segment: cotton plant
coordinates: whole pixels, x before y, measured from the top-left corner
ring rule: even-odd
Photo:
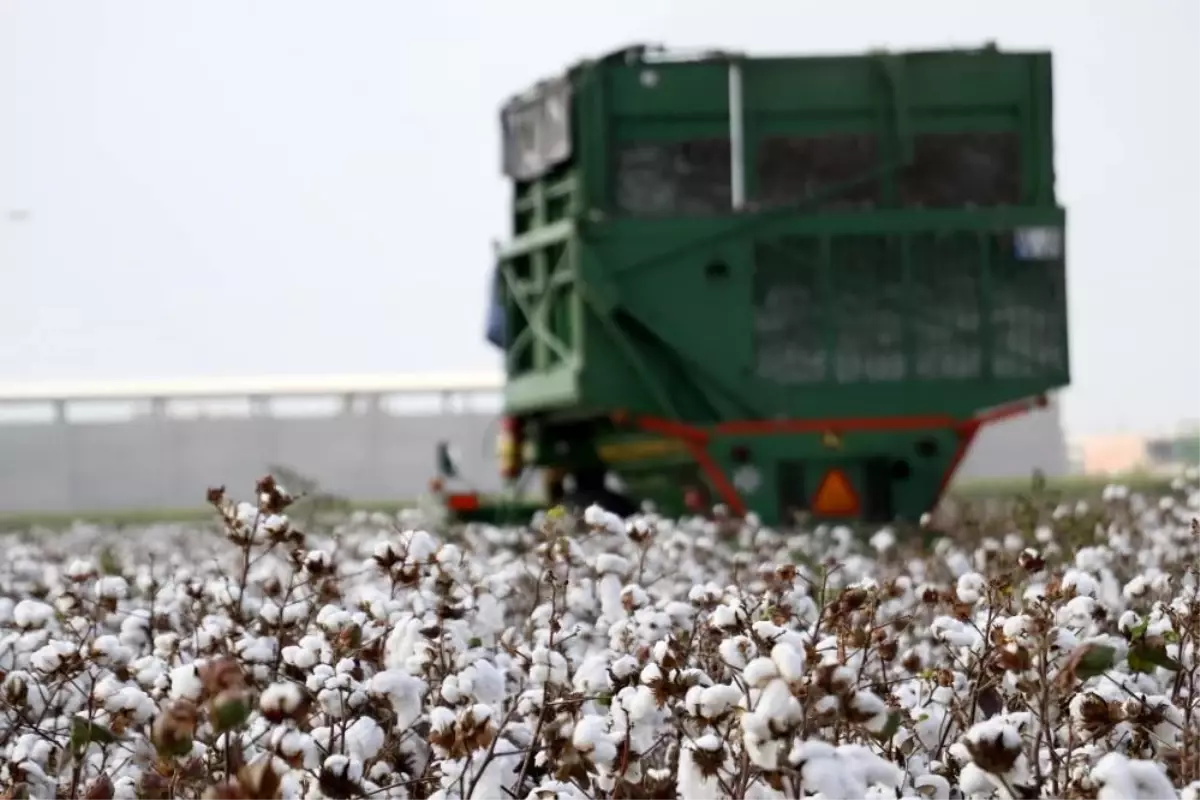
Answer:
[[[289,515],[294,498],[272,478],[261,480],[245,501],[211,490],[212,524],[113,529],[81,523],[53,537],[14,531],[0,540],[0,797],[484,798],[593,799],[614,797],[821,798],[1200,797],[1195,680],[1200,623],[1196,562],[1200,555],[1200,481],[1191,474],[1157,497],[1112,486],[1090,503],[1035,501],[961,522],[949,516],[920,533],[895,525],[860,536],[843,525],[781,531],[717,508],[711,516],[671,520],[649,512],[625,520],[596,505],[577,517],[556,511],[515,527],[457,526],[425,513],[348,513],[320,528],[302,531]]]

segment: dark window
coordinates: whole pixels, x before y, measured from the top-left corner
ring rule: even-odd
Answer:
[[[899,187],[900,201],[904,207],[933,207],[938,208],[1007,205],[1015,205],[1020,201],[1019,146],[1017,135],[1010,133],[927,134],[915,136],[913,162],[901,173]]]
[[[766,206],[809,206],[824,210],[847,210],[873,208],[881,197],[876,173],[879,163],[876,140],[873,136],[848,134],[808,137],[776,137],[764,139],[758,147],[757,170],[759,202]]]
[[[731,175],[729,142],[722,139],[678,142],[645,142],[626,145],[618,149],[616,168],[616,206],[619,213],[640,216],[678,215],[701,215],[725,213],[731,209]]]

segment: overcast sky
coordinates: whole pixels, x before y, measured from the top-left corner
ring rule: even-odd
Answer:
[[[265,373],[402,372],[496,369],[499,361],[481,337],[491,240],[505,233],[507,192],[498,170],[497,106],[506,96],[576,59],[637,41],[781,53],[978,44],[990,39],[1010,48],[1050,48],[1055,52],[1058,191],[1068,209],[1074,386],[1066,396],[1066,422],[1071,433],[1168,427],[1200,412],[1200,4],[1195,0],[1042,0],[1016,1],[607,0],[603,4],[537,0],[419,3],[395,0],[0,0],[0,380],[185,377]]]

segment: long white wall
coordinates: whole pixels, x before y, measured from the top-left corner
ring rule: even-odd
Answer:
[[[0,512],[66,512],[195,507],[202,503],[206,487],[224,484],[233,495],[246,495],[270,465],[279,465],[316,480],[326,490],[360,502],[410,498],[425,490],[434,471],[436,443],[444,439],[455,446],[463,471],[482,492],[499,489],[493,455],[499,378],[487,376],[478,380],[447,380],[441,390],[434,379],[307,382],[208,385],[116,387],[0,387]],[[961,477],[1020,477],[1038,468],[1053,476],[1067,472],[1067,453],[1056,403],[1046,409],[985,428],[962,466]],[[341,411],[327,403],[323,413],[276,413],[271,397],[293,402],[345,401]],[[232,397],[243,406],[240,415],[226,408],[204,415],[203,407]],[[17,408],[42,412],[33,418],[16,414]]]

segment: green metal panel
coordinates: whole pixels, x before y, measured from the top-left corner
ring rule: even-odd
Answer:
[[[518,98],[505,112],[506,164],[513,181],[513,240],[500,251],[508,319],[506,409],[539,420],[542,431],[621,409],[705,427],[729,420],[853,418],[941,414],[963,419],[982,409],[1069,384],[1063,211],[1055,199],[1050,55],[983,50],[786,58],[706,57],[678,62],[633,49],[577,66],[557,81]],[[809,438],[779,437],[758,448],[772,459],[764,485],[775,507],[786,464],[821,458]],[[857,475],[867,459],[906,459],[912,434],[880,434],[847,444]],[[912,468],[906,505],[937,491],[954,442]]]
[[[1021,229],[1062,227],[1060,210],[995,210],[983,211],[896,211],[778,217],[766,212],[738,217],[741,232],[719,235],[724,222],[616,220],[606,224],[607,234],[589,238],[581,265],[584,284],[601,284],[621,301],[613,314],[585,312],[593,327],[583,356],[589,367],[581,376],[582,393],[598,407],[619,407],[701,423],[725,420],[786,417],[853,417],[945,413],[964,417],[979,409],[1034,395],[1069,382],[1063,258],[1023,259],[1014,256],[1014,238]],[[708,236],[712,243],[670,250],[672,243]],[[652,388],[660,383],[667,400],[657,399]],[[712,265],[725,264],[725,271],[713,278]],[[662,376],[657,382],[641,378],[644,373]]]

